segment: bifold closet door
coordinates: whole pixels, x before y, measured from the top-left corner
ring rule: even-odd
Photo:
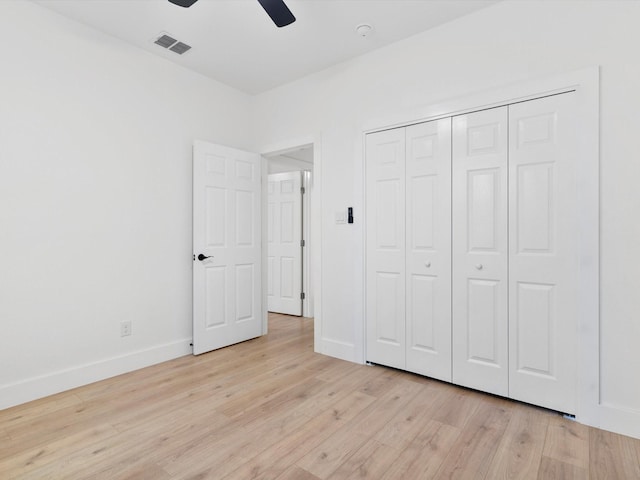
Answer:
[[[452,170],[453,202],[452,211],[453,247],[453,383],[504,396],[508,396],[508,379],[507,256],[507,107],[501,107],[453,117],[453,166]]]
[[[451,382],[451,117],[440,120],[414,125],[406,128],[406,370]]]
[[[405,204],[405,128],[400,128],[387,131],[368,134],[366,138],[366,313],[366,356],[368,361],[402,369],[405,368]]]
[[[576,329],[576,290],[578,266],[577,252],[579,243],[577,223],[576,178],[577,160],[574,103],[576,94],[568,93],[510,105],[509,110],[510,133],[509,150],[509,185],[510,197],[509,230],[510,247],[509,270],[510,397],[568,413],[575,413]]]

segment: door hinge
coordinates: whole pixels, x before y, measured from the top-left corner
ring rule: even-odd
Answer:
[[[306,192],[305,187],[301,187],[300,190],[302,195],[304,195]]]
[[[301,247],[305,247],[306,243],[305,245],[305,241],[304,239],[300,241],[300,245]]]
[[[305,298],[305,293],[303,292],[301,292],[300,296],[301,300],[304,300]]]

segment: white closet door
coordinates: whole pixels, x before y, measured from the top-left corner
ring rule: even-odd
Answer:
[[[298,316],[302,316],[302,248],[301,244],[302,236],[302,215],[301,172],[297,171],[268,175],[268,182],[268,285],[268,311]]]
[[[576,140],[573,103],[575,95],[568,93],[509,106],[510,141],[509,154],[510,212],[509,217],[510,254],[509,264],[510,397],[568,413],[575,413],[575,388],[576,290],[578,265],[577,246],[580,241],[576,222],[578,206],[576,202]]]
[[[451,117],[440,120],[411,126],[406,129],[406,346],[406,370],[451,382]]]
[[[507,106],[453,117],[453,348],[453,383],[504,396],[508,396],[507,275]]]
[[[366,144],[366,293],[366,357],[368,361],[398,368],[405,369],[405,165],[405,129],[395,129],[366,135]]]

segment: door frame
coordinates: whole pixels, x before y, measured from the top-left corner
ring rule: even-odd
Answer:
[[[455,98],[445,102],[395,112],[385,116],[365,121],[361,124],[361,159],[356,164],[356,173],[363,185],[362,193],[358,200],[362,212],[366,209],[365,154],[366,134],[473,112],[572,91],[577,95],[577,115],[582,141],[578,147],[583,169],[578,169],[577,187],[579,204],[583,207],[579,213],[578,224],[581,236],[579,277],[577,285],[577,358],[576,419],[583,423],[598,427],[606,420],[606,428],[622,432],[629,431],[625,416],[617,415],[600,401],[600,359],[599,250],[599,220],[600,214],[599,197],[599,88],[600,76],[599,65],[579,70],[512,84]],[[360,361],[365,362],[366,274],[366,264],[364,256],[366,249],[366,239],[364,234],[362,240],[361,274],[363,290],[359,300],[363,315],[358,330],[362,336],[363,351]]]
[[[313,146],[313,171],[311,177],[311,188],[307,190],[309,200],[303,199],[303,210],[305,201],[310,201],[310,211],[305,220],[304,233],[309,232],[309,238],[308,248],[302,255],[309,255],[309,263],[311,271],[310,277],[305,273],[304,278],[309,280],[310,292],[311,296],[310,301],[313,305],[314,331],[314,351],[319,352],[322,327],[322,290],[321,286],[322,246],[321,242],[322,236],[321,207],[322,197],[321,138],[320,133],[281,141],[277,143],[267,144],[256,150],[262,155],[264,161],[263,174],[263,213],[266,219],[267,211],[267,178],[268,174],[267,157],[287,153],[308,146]],[[266,220],[265,221],[263,258],[264,280],[266,281],[267,258],[266,241]],[[265,335],[268,330],[268,314],[264,318],[263,331]],[[303,307],[303,315],[308,311],[306,301]],[[309,186],[304,180],[305,189]],[[266,288],[264,298],[266,307]]]

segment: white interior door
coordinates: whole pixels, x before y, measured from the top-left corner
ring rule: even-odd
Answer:
[[[578,262],[577,253],[580,240],[578,236],[576,189],[577,150],[573,102],[576,94],[568,93],[511,105],[509,109],[509,188],[510,192],[509,235],[510,248],[509,277],[510,397],[564,412],[575,413],[576,301]]]
[[[199,354],[256,337],[263,333],[262,311],[261,246],[262,235],[261,214],[261,159],[259,155],[209,143],[197,141],[194,145],[193,178],[193,245],[194,249],[193,288],[193,342],[194,354]]]
[[[268,247],[268,311],[273,312],[302,316],[302,192],[302,172],[297,171],[268,175],[268,227],[267,231]]]
[[[508,396],[507,244],[507,106],[453,117],[453,336],[453,382],[458,384],[504,396]]]
[[[411,371],[450,382],[451,378],[451,117],[440,120],[414,125],[406,128],[406,334],[406,369]]]
[[[398,368],[405,368],[405,226],[405,128],[383,131],[366,135],[366,296],[366,356],[368,361]]]

